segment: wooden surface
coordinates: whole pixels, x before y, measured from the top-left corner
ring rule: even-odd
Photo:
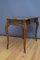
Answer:
[[[10,43],[9,41],[10,45],[9,43],[9,49],[7,51],[6,46],[7,37],[5,36],[0,36],[0,60],[40,60],[40,39],[38,39],[36,43],[35,39],[27,39],[26,44],[26,54],[23,53],[23,45],[22,38],[13,37],[9,37]]]
[[[35,18],[38,18],[38,16],[34,16],[36,17],[25,17],[21,18],[23,17],[19,18],[21,17],[17,18],[18,17],[12,18],[6,18],[9,20],[29,20],[30,19],[31,20]]]

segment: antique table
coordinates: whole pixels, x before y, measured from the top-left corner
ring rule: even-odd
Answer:
[[[27,26],[32,23],[30,22],[33,20],[35,21],[31,22],[36,24],[35,35],[36,40],[35,38],[36,42],[37,40],[37,31],[39,23],[38,22],[38,17],[33,17],[31,18],[7,18],[6,20],[5,29],[7,36],[7,48],[8,50],[9,42],[9,38],[8,31],[8,27],[11,25],[21,26],[22,28],[22,35],[23,41],[24,53],[26,52],[26,38]]]

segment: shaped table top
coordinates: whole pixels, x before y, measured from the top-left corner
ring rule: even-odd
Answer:
[[[7,20],[29,20],[34,19],[39,17],[26,17],[24,18],[7,18]]]

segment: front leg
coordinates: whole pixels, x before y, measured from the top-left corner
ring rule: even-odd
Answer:
[[[9,27],[8,19],[5,25],[5,31],[7,35],[7,50],[8,48],[9,44],[9,40],[8,29],[8,25]]]
[[[26,52],[26,31],[27,31],[26,27],[27,29],[26,25],[26,21],[24,21],[23,24],[24,25],[23,28],[23,35],[22,33],[23,40],[24,52],[25,54]]]

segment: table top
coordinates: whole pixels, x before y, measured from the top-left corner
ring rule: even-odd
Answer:
[[[7,18],[7,20],[27,20],[37,18],[39,17],[26,17],[24,18]]]

